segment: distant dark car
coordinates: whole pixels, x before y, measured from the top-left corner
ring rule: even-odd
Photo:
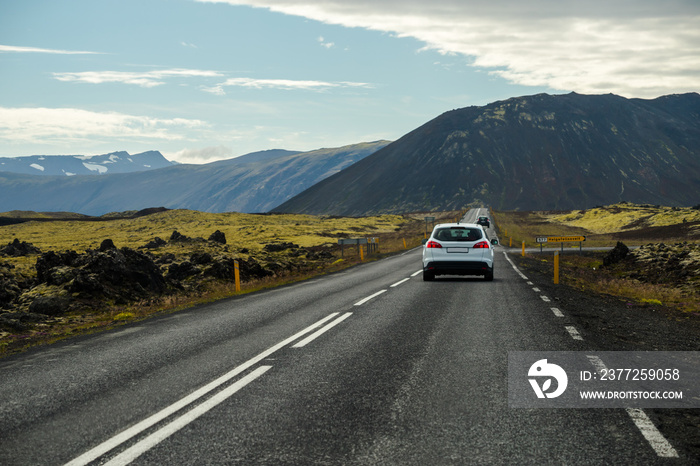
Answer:
[[[476,223],[485,227],[485,228],[489,228],[490,226],[490,222],[488,218],[489,217],[481,216],[480,218],[479,216]]]

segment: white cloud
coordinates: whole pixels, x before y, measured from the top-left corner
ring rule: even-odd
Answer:
[[[142,72],[104,71],[97,71],[52,73],[56,80],[67,82],[78,82],[95,84],[108,83],[119,83],[136,85],[148,88],[158,86],[165,83],[164,79],[173,78],[214,77],[219,77],[223,75],[219,72],[206,70],[176,69]]]
[[[320,36],[317,40],[322,47],[329,49],[334,47],[335,45],[335,43],[326,41],[324,37],[322,36]]]
[[[352,82],[333,82],[310,80],[269,79],[240,78],[230,78],[223,82],[212,87],[202,88],[207,92],[219,95],[225,95],[224,87],[241,87],[255,89],[303,90],[312,91],[323,91],[334,88],[371,88],[374,86],[370,83]]]
[[[258,7],[332,24],[389,32],[401,37],[413,37],[425,43],[427,48],[446,54],[458,54],[469,58],[473,66],[483,68],[516,84],[543,86],[586,93],[615,93],[631,97],[653,97],[664,94],[699,90],[700,81],[700,2],[684,0],[616,0],[589,0],[585,2],[553,0],[509,0],[496,2],[483,0],[382,0],[198,0]]]
[[[57,54],[65,54],[69,55],[76,54],[99,54],[99,52],[83,51],[74,51],[64,50],[48,49],[31,47],[0,45],[0,53],[34,53]]]
[[[184,131],[207,126],[204,121],[177,118],[173,119],[164,119],[110,112],[96,112],[73,108],[12,108],[0,107],[0,141],[12,144],[22,143],[43,144],[66,144],[78,141],[94,141],[116,138],[121,141],[130,140],[134,141],[151,140],[185,140]]]
[[[184,149],[176,152],[164,154],[165,157],[169,160],[173,160],[181,163],[200,164],[226,159],[234,158],[233,150],[229,147],[221,145],[197,149]]]

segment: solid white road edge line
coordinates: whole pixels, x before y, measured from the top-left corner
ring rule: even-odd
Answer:
[[[354,304],[356,306],[360,306],[364,304],[368,301],[378,296],[387,291],[385,288],[384,290],[380,290],[380,291],[369,296],[361,300]]]
[[[636,426],[640,431],[647,441],[657,454],[656,456],[673,458],[678,457],[678,453],[668,441],[660,432],[642,409],[638,408],[626,408],[626,411]],[[587,355],[588,359],[599,374],[608,368],[598,356],[592,355]]]
[[[503,253],[506,259],[510,264],[515,271],[519,274],[522,279],[527,280],[528,280],[528,277],[523,274],[512,261],[509,257],[507,252],[504,251]]]
[[[204,386],[187,396],[109,439],[83,454],[66,464],[66,466],[84,466],[140,433],[202,397],[213,390],[295,340],[319,327],[340,313],[335,312],[329,315],[287,339],[275,345],[215,380]]]
[[[144,453],[154,447],[162,441],[227,399],[244,387],[268,371],[273,366],[260,366],[252,372],[199,405],[140,441],[106,463],[106,466],[122,466],[130,463]]]
[[[405,282],[410,280],[410,278],[406,278],[402,280],[399,280],[401,281],[395,283],[389,286],[391,287],[395,287],[400,285]]]
[[[352,313],[348,312],[315,332],[299,342],[292,346],[292,348],[298,348],[302,347],[306,345],[318,337],[338,324],[352,315]]]

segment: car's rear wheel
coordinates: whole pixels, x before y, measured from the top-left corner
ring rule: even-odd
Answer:
[[[493,269],[485,274],[485,280],[488,281],[493,281],[494,278]]]
[[[433,281],[435,278],[435,273],[432,271],[423,270],[423,281]]]

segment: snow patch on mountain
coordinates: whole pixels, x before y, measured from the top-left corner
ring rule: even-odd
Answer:
[[[85,166],[88,170],[95,171],[101,174],[107,173],[108,169],[108,168],[102,165],[83,162],[83,166]]]

